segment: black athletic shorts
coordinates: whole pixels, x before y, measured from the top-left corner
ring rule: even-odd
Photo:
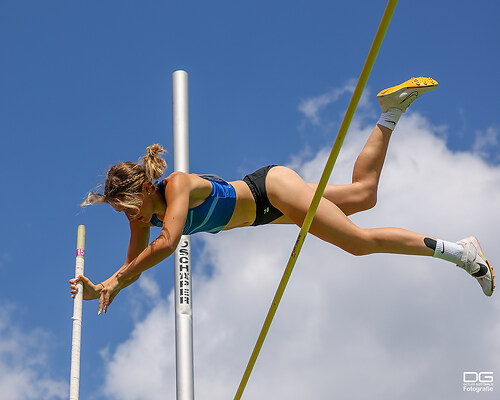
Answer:
[[[251,174],[245,176],[243,180],[249,187],[255,200],[256,206],[256,217],[252,226],[255,226],[267,224],[275,220],[284,214],[273,206],[271,204],[268,198],[265,183],[268,171],[277,165],[269,165],[258,170]]]

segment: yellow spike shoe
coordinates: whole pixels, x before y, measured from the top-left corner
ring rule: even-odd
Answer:
[[[392,108],[400,109],[404,113],[408,106],[418,97],[423,93],[436,89],[438,85],[437,81],[429,77],[414,77],[396,86],[388,88],[380,92],[377,96],[378,100],[383,112],[385,112]]]

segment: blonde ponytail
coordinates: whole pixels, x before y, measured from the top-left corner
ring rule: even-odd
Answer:
[[[152,183],[158,179],[163,175],[167,165],[161,154],[166,153],[166,150],[159,144],[154,144],[147,147],[146,153],[142,158],[142,164],[144,167],[147,178]]]
[[[161,155],[167,151],[159,144],[154,144],[146,148],[146,154],[141,158],[140,163],[126,162],[120,163],[110,168],[107,173],[103,194],[99,193],[90,192],[81,206],[83,207],[89,205],[101,203],[108,203],[114,206],[118,206],[137,212],[142,204],[142,187],[145,182],[152,184],[164,174],[167,164]]]

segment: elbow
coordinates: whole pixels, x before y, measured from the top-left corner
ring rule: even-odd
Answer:
[[[169,234],[168,230],[163,229],[160,235],[157,240],[159,249],[158,250],[165,254],[165,257],[167,257],[173,253],[177,247],[178,244],[180,240],[180,236],[178,237],[173,237]]]

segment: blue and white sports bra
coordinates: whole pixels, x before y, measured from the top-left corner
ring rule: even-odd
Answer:
[[[222,230],[227,224],[231,218],[235,207],[236,199],[236,194],[232,185],[215,175],[198,175],[202,178],[211,182],[212,186],[212,190],[210,194],[202,204],[189,210],[183,232],[184,235],[189,235],[194,233],[203,232],[216,233]],[[162,227],[162,222],[154,213],[150,221],[154,226]],[[165,185],[163,181],[158,181],[157,185],[165,201]]]

